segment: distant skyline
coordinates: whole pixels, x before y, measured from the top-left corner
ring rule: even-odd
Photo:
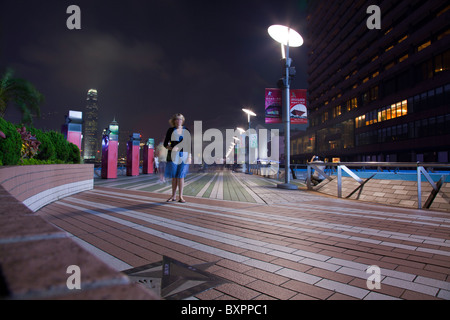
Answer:
[[[69,110],[85,111],[87,91],[91,89],[98,89],[99,125],[100,132],[115,118],[121,130],[141,133],[143,139],[153,138],[160,142],[168,127],[168,119],[175,113],[183,113],[187,119],[186,126],[192,126],[194,121],[203,121],[204,129],[246,126],[248,117],[240,110],[244,107],[253,109],[259,116],[251,120],[269,128],[278,127],[264,124],[264,89],[274,87],[281,76],[281,49],[266,31],[271,24],[288,24],[305,37],[306,1],[285,0],[281,1],[257,0],[230,1],[146,0],[114,1],[16,0],[2,3],[0,13],[0,70],[10,67],[15,70],[16,76],[30,80],[44,95],[47,101],[41,108],[43,119],[34,121],[35,127],[59,131]],[[297,70],[297,77],[292,84],[294,88],[307,89],[306,73],[307,44],[290,52]],[[67,7],[74,4],[81,8],[81,30],[70,30],[66,27]],[[14,108],[9,108],[5,118],[13,122],[19,121],[20,117]],[[306,126],[293,126],[294,130]]]

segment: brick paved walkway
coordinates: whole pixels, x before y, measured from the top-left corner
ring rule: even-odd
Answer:
[[[277,189],[274,182],[258,177],[221,171],[215,173],[191,175],[187,180],[186,195],[187,203],[166,203],[168,189],[153,177],[125,177],[115,180],[98,180],[94,190],[69,197],[42,208],[38,214],[74,236],[76,241],[118,270],[123,270],[161,261],[163,255],[190,265],[214,262],[206,271],[230,281],[193,297],[199,299],[282,299],[450,299],[450,217],[448,213],[397,208],[326,197],[304,191],[287,191]],[[381,290],[368,290],[366,269],[374,264],[381,268]]]

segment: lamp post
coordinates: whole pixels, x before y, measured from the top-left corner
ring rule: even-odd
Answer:
[[[298,190],[297,186],[290,183],[290,123],[290,75],[292,60],[289,56],[289,51],[290,47],[300,47],[303,43],[303,38],[294,30],[289,27],[278,25],[269,26],[268,33],[273,39],[281,44],[282,58],[284,63],[285,75],[283,79],[283,108],[284,114],[283,118],[285,126],[285,183],[276,185],[278,188],[292,190]]]
[[[256,114],[252,111],[248,109],[242,109],[248,116],[248,139],[249,143],[248,152],[248,165],[247,174],[252,174],[250,171],[250,148],[251,142],[250,140],[251,116],[256,116]]]
[[[244,153],[245,151],[245,135],[244,137],[245,130],[239,127],[235,128],[240,132],[241,139],[244,139],[242,140],[244,144]],[[245,153],[244,156],[244,161],[242,173],[243,171],[245,174]],[[239,150],[239,154],[242,153],[241,152],[240,147]],[[239,156],[238,154],[238,159],[239,161]],[[242,143],[239,144],[242,146]],[[241,141],[240,139],[239,141]]]

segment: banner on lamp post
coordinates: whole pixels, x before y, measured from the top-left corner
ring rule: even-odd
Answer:
[[[265,89],[265,124],[278,124],[282,123],[282,91],[279,89]]]
[[[281,124],[283,111],[282,110],[282,89],[266,89],[265,94],[265,124]],[[308,124],[307,115],[306,99],[307,94],[307,90],[303,89],[294,89],[290,91],[290,114],[291,124]]]
[[[291,90],[290,97],[290,114],[291,124],[308,124],[307,116],[307,112],[306,101],[307,90],[303,89],[295,89]]]

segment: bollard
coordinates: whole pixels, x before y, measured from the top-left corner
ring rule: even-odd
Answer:
[[[131,137],[130,135],[130,139],[127,143],[127,170],[126,175],[129,176],[138,176],[139,174],[139,161],[140,143],[141,135],[138,133],[133,133]]]
[[[106,179],[117,178],[118,148],[118,138],[119,128],[118,123],[114,120],[105,131],[102,138],[102,159],[101,178]]]
[[[143,148],[143,174],[150,174],[154,173],[154,139],[149,138],[145,146]]]

